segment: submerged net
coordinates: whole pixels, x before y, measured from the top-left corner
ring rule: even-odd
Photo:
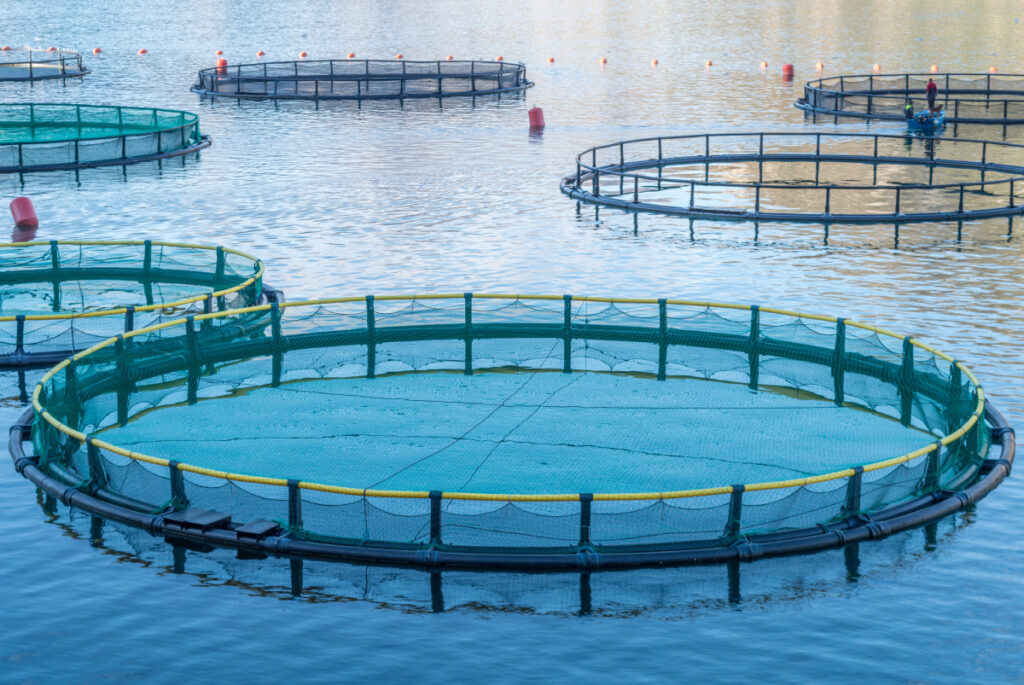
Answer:
[[[172,320],[188,314],[224,310],[256,304],[262,288],[262,263],[246,254],[225,248],[143,241],[82,242],[66,241],[0,244],[0,362],[26,362],[39,355],[49,358],[81,350],[119,333]]]
[[[370,547],[490,550],[619,550],[728,544],[746,535],[792,531],[885,509],[941,488],[961,488],[975,477],[988,449],[981,390],[965,368],[912,340],[842,320],[753,307],[681,302],[470,295],[363,298],[260,307],[240,315],[196,316],[172,326],[125,336],[55,370],[39,385],[33,439],[43,468],[65,480],[153,513],[191,506],[229,513],[237,523],[270,519],[301,539]]]
[[[0,105],[0,171],[14,171],[61,166],[84,166],[119,160],[127,160],[173,154],[199,145],[202,139],[197,115],[181,111],[133,107],[26,103]]]
[[[425,97],[467,96],[523,90],[534,85],[526,79],[525,65],[500,61],[315,60],[311,61],[275,62],[216,67],[200,70],[194,91],[220,96],[289,99],[395,99]]]

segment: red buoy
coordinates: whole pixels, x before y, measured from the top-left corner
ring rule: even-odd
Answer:
[[[308,52],[304,51],[301,51],[299,54],[299,58],[302,59],[306,59],[304,58],[308,57]]]
[[[499,62],[503,61],[503,56],[497,56],[495,59],[495,61]]]
[[[3,52],[10,51],[12,48],[10,46],[2,46],[4,47],[0,47],[0,51],[5,51]]]
[[[15,222],[15,226],[21,228],[34,228],[38,227],[38,219],[29,197],[18,197],[11,201],[10,206],[10,210]]]
[[[266,52],[262,50],[258,50],[256,54],[257,58],[261,58],[265,56]]]
[[[398,53],[395,57],[396,60],[402,60],[404,59],[404,55],[402,53]]]
[[[348,59],[352,59],[356,57],[356,55],[354,52],[350,52],[347,56]]]
[[[540,107],[533,107],[529,109],[528,113],[531,130],[539,130],[545,128],[545,121],[543,111]]]
[[[454,56],[450,54],[446,57],[447,62],[448,61],[452,61],[454,60]]]
[[[226,75],[227,71],[227,67],[228,63],[226,59],[222,58],[216,59],[216,71],[217,75],[221,76]]]
[[[144,48],[138,50],[138,55],[140,55],[140,56],[148,54],[148,50]]]
[[[57,52],[58,49],[56,47],[52,46],[51,46],[47,48],[47,52]]]
[[[93,48],[92,52],[94,55],[99,54],[102,52],[101,48],[97,47],[95,48]]]
[[[222,50],[216,50],[215,52],[215,56],[221,56],[224,54]]]
[[[547,61],[549,64],[553,64],[555,60],[554,59],[553,57],[549,57],[547,60]]]
[[[786,80],[792,80],[794,76],[794,68],[793,64],[788,63],[783,65],[782,69],[783,79]]]

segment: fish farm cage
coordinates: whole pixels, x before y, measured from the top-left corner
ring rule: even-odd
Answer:
[[[83,65],[82,56],[78,51],[58,48],[44,49],[24,47],[3,50],[0,54],[0,82],[9,81],[33,81],[81,77],[91,72]]]
[[[46,367],[113,335],[174,320],[188,314],[218,311],[255,305],[280,296],[271,288],[263,288],[263,262],[231,248],[148,241],[42,241],[0,244],[0,368]]]
[[[200,70],[192,91],[208,96],[244,99],[355,100],[438,98],[461,96],[482,96],[523,91],[534,84],[527,80],[525,64],[500,61],[459,60],[445,61],[377,60],[331,59],[262,63],[212,67]]]
[[[577,155],[575,173],[560,180],[562,193],[580,202],[638,212],[717,220],[839,223],[892,223],[964,221],[1016,216],[1024,212],[1019,195],[1024,188],[1024,146],[1008,142],[959,139],[936,139],[883,134],[758,132],[702,134],[629,140],[590,148]]]
[[[555,569],[726,562],[825,549],[888,535],[962,510],[995,488],[1009,472],[1014,456],[1014,433],[987,400],[976,378],[964,365],[918,340],[840,318],[754,306],[686,301],[470,294],[387,295],[265,305],[199,315],[119,334],[63,361],[44,375],[33,393],[32,406],[11,430],[10,452],[19,473],[65,504],[187,545],[236,548],[239,554],[290,556],[439,567]]]
[[[905,73],[899,74],[844,75],[818,79],[805,84],[803,97],[795,102],[796,107],[812,113],[834,116],[876,119],[903,120],[906,103],[911,102],[916,112],[927,107],[926,86],[930,78],[934,80],[938,88],[936,104],[942,104],[950,124],[990,124],[1007,125],[1024,123],[1024,75],[987,73]]]
[[[188,112],[149,108],[74,104],[25,103],[21,104],[0,104],[0,173],[23,173],[124,165],[185,155],[209,147],[211,138],[200,133],[198,116]]]

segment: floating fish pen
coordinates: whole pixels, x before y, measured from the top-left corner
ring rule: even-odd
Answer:
[[[244,555],[281,555],[430,566],[564,568],[727,562],[835,547],[888,535],[963,510],[995,488],[1011,469],[1015,437],[966,366],[916,339],[839,318],[754,306],[671,300],[466,294],[373,296],[258,306],[235,312],[200,314],[109,338],[51,369],[35,387],[31,407],[11,431],[10,451],[18,471],[62,503],[195,548],[224,545]]]
[[[192,90],[203,95],[241,99],[310,100],[368,100],[483,96],[523,91],[534,84],[527,80],[525,64],[500,61],[454,60],[450,61],[366,60],[332,59],[285,62],[269,62],[229,66],[218,66],[201,70]]]
[[[148,108],[92,105],[27,103],[23,104],[0,104],[0,173],[19,173],[79,169],[106,166],[124,165],[185,155],[209,147],[210,137],[200,133],[198,116],[189,112]]]
[[[625,210],[713,220],[840,223],[960,222],[997,217],[1015,217],[1024,211],[1018,195],[1024,188],[1024,146],[1007,142],[846,133],[771,133],[704,134],[631,140],[590,148],[577,156],[575,173],[562,179],[561,192],[580,202]]]
[[[1007,125],[1024,123],[1024,75],[984,73],[906,73],[882,75],[844,75],[819,79],[804,84],[804,97],[794,103],[797,107],[811,113],[840,117],[897,120],[904,120],[904,109],[909,101],[917,111],[927,108],[926,84],[933,79],[938,88],[936,103],[942,105],[950,124],[992,124]]]
[[[22,48],[6,49],[0,53],[0,82],[11,81],[33,81],[81,77],[91,72],[83,65],[82,56],[78,51],[58,48],[44,49]]]
[[[74,353],[117,334],[170,321],[189,314],[225,310],[258,304],[265,295],[262,283],[263,263],[247,254],[229,248],[148,241],[41,241],[21,243],[0,244],[0,368],[52,365]]]

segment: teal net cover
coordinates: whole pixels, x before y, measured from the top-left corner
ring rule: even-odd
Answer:
[[[198,116],[189,112],[149,108],[71,104],[10,103],[0,105],[0,172],[30,171],[85,167],[145,160],[178,155],[208,145],[210,140],[200,134]]]
[[[28,363],[34,358],[55,360],[127,330],[159,324],[188,314],[231,309],[256,304],[262,288],[263,263],[253,257],[228,248],[147,241],[40,241],[23,243],[0,244],[0,364]]]
[[[464,294],[414,297],[384,296],[263,306],[245,312],[194,316],[172,325],[115,339],[55,368],[36,389],[35,451],[47,472],[150,513],[198,508],[229,513],[236,523],[272,520],[296,539],[383,549],[443,549],[508,553],[636,550],[731,544],[744,536],[783,533],[877,512],[944,489],[962,488],[976,477],[990,447],[981,389],[968,369],[915,340],[844,320],[765,308],[678,301]]]

